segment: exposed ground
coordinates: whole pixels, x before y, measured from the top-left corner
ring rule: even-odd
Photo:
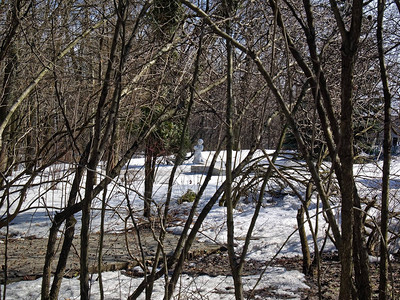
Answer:
[[[4,239],[0,239],[0,262],[3,272],[0,272],[0,282],[4,284],[4,271],[7,267],[7,282],[35,279],[42,275],[47,245],[47,239],[33,238],[9,238],[7,241],[7,266],[5,263],[5,251],[6,243]],[[121,234],[115,233],[104,235],[103,250],[103,271],[125,270],[130,269],[139,264],[143,257],[147,261],[151,260],[155,253],[157,248],[157,244],[150,229],[145,228],[140,230],[140,241],[143,251],[143,256],[139,247],[139,242],[136,233]],[[79,237],[74,239],[73,246],[69,255],[65,275],[67,277],[73,277],[79,275],[79,262],[80,244]],[[99,245],[99,234],[91,234],[89,244],[89,268],[91,272],[97,272]],[[217,251],[221,247],[214,244],[204,243],[195,243],[191,249],[190,256]],[[179,239],[179,236],[167,233],[163,246],[165,252],[167,256],[172,253]],[[59,239],[57,258],[62,245],[62,243]],[[56,262],[53,266],[53,273],[56,269]]]
[[[323,260],[321,264],[320,278],[321,286],[321,299],[338,299],[338,295],[340,283],[340,264],[339,259],[336,253],[323,254]],[[194,260],[187,262],[185,271],[191,275],[202,274],[207,274],[213,276],[230,274],[228,256],[226,252],[217,252],[206,256],[198,257]],[[319,299],[318,293],[317,272],[315,271],[313,276],[306,276],[306,283],[311,288],[302,291],[301,299]],[[302,271],[302,261],[300,257],[288,258],[283,257],[277,259],[272,262],[271,266],[281,266],[289,270],[295,270]],[[398,258],[391,262],[391,271],[392,283],[394,284],[393,299],[400,299],[400,261]],[[373,299],[378,299],[379,267],[378,263],[370,263],[371,277],[371,282],[373,286]],[[248,261],[243,274],[259,274],[265,269],[265,264],[257,261]],[[256,293],[263,298],[272,297],[277,293],[271,288],[267,290],[256,290]]]
[[[34,238],[16,239],[10,238],[7,247],[8,262],[6,267],[4,259],[5,240],[0,240],[0,262],[3,270],[0,274],[0,280],[4,283],[4,271],[7,267],[8,282],[35,279],[41,276],[47,240]],[[132,270],[137,263],[140,253],[137,244],[137,235],[128,233],[126,241],[124,234],[106,234],[104,244],[104,262],[106,270],[125,270],[124,273],[129,276],[141,276]],[[230,271],[227,253],[224,248],[210,244],[196,243],[193,248],[184,268],[184,272],[193,276],[206,274],[210,276],[230,275]],[[340,266],[337,254],[324,254],[320,273],[321,299],[338,299]],[[79,275],[79,239],[76,239],[68,263],[66,277],[72,277]],[[157,246],[149,229],[143,229],[141,233],[141,241],[144,246],[144,255],[149,261],[154,253]],[[301,299],[318,299],[317,271],[313,276],[307,276],[306,280],[310,288],[302,291]],[[271,266],[282,266],[289,270],[302,270],[302,262],[300,257],[294,258],[277,258]],[[400,299],[400,261],[396,259],[391,264],[392,268],[391,273],[394,285],[394,299]],[[92,271],[96,270],[99,235],[93,234],[90,241],[90,264]],[[265,269],[265,263],[250,260],[245,264],[244,275],[259,274]],[[377,299],[378,267],[377,263],[371,263],[372,279],[374,295],[374,299]],[[167,254],[171,252],[177,243],[179,236],[168,234],[164,247]],[[276,291],[269,289],[256,289],[255,293],[261,297],[274,296]],[[126,243],[130,244],[130,254],[126,249]]]

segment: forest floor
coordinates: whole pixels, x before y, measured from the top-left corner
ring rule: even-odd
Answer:
[[[340,262],[337,253],[325,253],[322,258],[320,275],[321,299],[338,299],[340,283]],[[214,276],[221,275],[230,275],[229,262],[227,252],[218,252],[187,261],[185,271],[193,276],[203,274]],[[280,257],[271,262],[270,267],[283,267],[287,270],[293,270],[302,271],[302,258],[298,257]],[[316,271],[311,275],[306,277],[306,284],[311,288],[302,290],[301,299],[319,299],[317,273]],[[400,259],[398,258],[391,261],[391,273],[390,271],[391,280],[394,286],[393,295],[392,299],[400,299]],[[378,299],[379,269],[379,263],[370,263],[372,291],[373,289],[373,299]],[[261,274],[265,268],[265,263],[249,260],[246,264],[243,275],[248,275]],[[277,294],[273,287],[266,289],[255,289],[254,293],[262,298],[274,297]],[[279,295],[280,300],[283,295]]]
[[[7,282],[14,282],[24,280],[33,280],[42,276],[47,247],[47,239],[31,237],[23,238],[9,238],[6,243],[5,239],[0,239],[0,264],[2,271],[0,271],[0,283],[4,283],[4,270],[7,270]],[[138,236],[135,232],[121,233],[108,233],[104,235],[102,255],[103,262],[102,271],[130,270],[139,264],[143,257],[146,262],[151,261],[155,254],[157,249],[157,243],[151,229],[140,229],[140,238],[141,250],[139,246]],[[74,239],[66,267],[65,277],[76,277],[79,273],[80,242],[79,237]],[[98,267],[99,241],[100,234],[91,234],[89,242],[89,270],[93,273],[97,273]],[[199,253],[203,254],[217,251],[222,247],[217,245],[209,243],[197,242],[192,246],[189,256],[195,256]],[[167,256],[171,255],[177,244],[180,236],[167,233],[163,245],[163,250]],[[56,259],[59,257],[62,245],[62,240],[58,239],[56,247],[57,248]],[[55,272],[57,263],[57,259],[52,265],[52,271]],[[5,262],[5,251],[7,245],[7,265]]]
[[[0,240],[0,261],[3,271],[7,266],[8,282],[23,280],[31,280],[41,277],[47,243],[47,239],[29,238],[8,239],[8,262],[6,267],[4,259],[5,240]],[[231,276],[227,251],[224,247],[203,243],[195,243],[191,253],[184,267],[184,273],[194,277],[203,275],[214,276]],[[108,271],[123,270],[125,275],[134,277],[142,276],[134,266],[138,264],[131,256],[139,256],[135,249],[131,249],[131,253],[125,250],[127,242],[133,244],[135,239],[135,234],[127,235],[128,240],[125,239],[125,234],[114,234],[105,234],[104,251],[104,262]],[[321,299],[338,299],[338,294],[340,282],[340,263],[336,253],[323,254],[320,276]],[[288,270],[302,271],[302,261],[300,257],[279,257],[270,263],[270,267],[282,267]],[[301,299],[319,299],[318,294],[317,271],[311,276],[306,276],[306,284],[311,288],[301,290]],[[68,264],[66,276],[73,277],[79,275],[79,243],[75,242]],[[394,285],[394,299],[400,299],[400,261],[397,257],[391,263],[391,274]],[[141,237],[146,258],[150,260],[156,248],[151,231],[143,231]],[[260,275],[265,269],[266,263],[256,260],[248,260],[243,271],[243,275]],[[379,278],[379,263],[371,263],[371,279],[374,295],[373,299],[377,298]],[[99,235],[92,235],[90,241],[91,265],[96,266],[96,255]],[[277,293],[275,287],[261,289],[255,288],[254,294],[261,298],[274,297]],[[179,236],[168,234],[165,244],[166,253],[172,250],[175,246]],[[0,272],[0,281],[4,282],[4,272]],[[232,291],[225,291],[231,294]],[[282,294],[278,298],[282,298]]]

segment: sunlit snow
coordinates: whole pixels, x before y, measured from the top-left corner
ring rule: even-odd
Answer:
[[[301,255],[301,249],[297,232],[296,214],[300,206],[299,198],[287,186],[283,186],[283,192],[278,196],[267,193],[252,236],[252,242],[248,251],[248,258],[268,262],[279,252],[279,256],[292,256]],[[47,170],[35,182],[44,184],[34,186],[30,189],[22,211],[10,225],[8,235],[21,238],[29,236],[42,237],[48,236],[52,216],[66,204],[72,176],[68,176],[69,165],[61,164]],[[106,231],[122,231],[124,227],[124,218],[128,213],[126,201],[130,201],[133,209],[139,217],[143,208],[142,194],[144,189],[143,176],[143,156],[132,159],[116,181],[109,187],[107,196]],[[203,275],[196,277],[182,275],[176,290],[176,295],[180,295],[181,299],[234,299],[232,278],[223,276],[212,277]],[[297,271],[291,271],[276,267],[269,267],[263,275],[257,288],[272,288],[276,291],[277,299],[301,299],[300,290],[308,288],[303,275]],[[204,181],[206,175],[190,173],[191,162],[187,162],[178,168],[178,172],[173,189],[173,201],[171,211],[178,212],[190,209],[191,203],[177,204],[177,199],[190,189],[197,192]],[[226,208],[219,206],[217,202],[206,218],[198,235],[201,241],[211,241],[222,244],[226,243],[227,230],[226,225]],[[127,277],[120,271],[103,273],[105,299],[126,299],[141,282],[142,278]],[[381,162],[354,166],[354,170],[361,197],[380,197]],[[236,250],[240,253],[256,204],[248,199],[243,199],[238,204],[235,211],[235,234]],[[7,285],[7,299],[40,299],[41,279],[30,281],[22,281]],[[172,166],[161,163],[158,168],[154,190],[155,202],[162,205],[167,193],[167,185]],[[79,299],[79,278],[64,279],[60,293],[60,299]],[[313,217],[312,222],[315,226],[315,215],[319,214],[318,225],[318,240],[321,244],[327,227],[321,213],[321,205],[314,196],[309,213]],[[202,197],[198,210],[201,210],[224,180],[224,176],[213,176]],[[91,226],[92,232],[98,232],[100,227],[101,195],[93,201],[93,216]],[[400,163],[394,159],[390,187],[393,195],[400,187],[400,181],[397,176],[400,171]],[[162,299],[164,294],[164,278],[155,283],[153,299]],[[91,299],[99,299],[99,288],[96,274],[92,276]],[[258,276],[244,276],[245,290],[251,290],[259,278]],[[169,232],[180,234],[184,222],[177,222],[168,228]],[[299,164],[281,157],[277,162],[278,166]],[[391,208],[400,211],[398,202],[391,202]],[[325,250],[334,250],[333,244],[328,241]],[[247,152],[238,153],[238,161],[244,158]],[[206,152],[206,159],[210,162],[213,152]],[[304,187],[298,186],[298,193],[304,196]],[[50,182],[55,179],[61,180],[53,187]],[[77,230],[79,235],[79,213],[74,216],[78,219]],[[218,161],[225,161],[222,154]],[[4,227],[0,233],[6,235]],[[376,214],[376,210],[369,213]]]

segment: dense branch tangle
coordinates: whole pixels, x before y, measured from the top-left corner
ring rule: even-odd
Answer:
[[[68,163],[74,178],[67,192],[65,204],[52,219],[42,289],[43,299],[56,298],[74,232],[74,214],[83,211],[81,299],[88,298],[87,242],[93,200],[101,197],[103,213],[106,205],[108,187],[135,153],[142,152],[149,153],[149,174],[144,195],[148,205],[145,209],[146,221],[153,222],[154,195],[152,188],[158,155],[176,155],[165,201],[157,207],[162,232],[154,237],[159,243],[152,270],[131,297],[135,299],[145,288],[147,300],[151,298],[153,281],[164,275],[166,280],[165,298],[171,298],[185,259],[202,221],[216,202],[227,205],[229,251],[231,270],[234,275],[236,299],[244,298],[240,275],[250,243],[252,228],[248,231],[243,251],[237,260],[234,245],[235,232],[233,214],[240,191],[246,188],[246,176],[253,176],[249,170],[230,169],[233,164],[233,151],[242,148],[280,148],[292,146],[304,160],[312,177],[300,180],[307,190],[305,198],[298,190],[296,194],[304,209],[316,190],[321,200],[342,260],[342,281],[341,298],[347,299],[352,288],[362,299],[368,299],[370,291],[366,274],[364,244],[361,232],[361,206],[351,169],[358,146],[356,139],[366,137],[366,146],[372,138],[369,133],[379,121],[369,121],[379,109],[376,104],[367,104],[374,109],[369,115],[355,105],[372,97],[379,104],[378,82],[368,78],[375,78],[378,61],[370,64],[377,57],[376,52],[363,48],[361,58],[359,40],[374,47],[368,28],[362,26],[364,1],[324,1],[316,3],[312,1],[203,1],[198,8],[193,1],[146,1],[134,6],[131,2],[120,0],[113,3],[104,1],[56,3],[44,2],[27,7],[22,0],[14,2],[1,30],[0,60],[5,71],[2,80],[3,91],[0,112],[0,144],[2,157],[11,151],[10,160],[1,167],[2,177],[7,184],[0,205],[6,205],[10,190],[21,198],[15,209],[2,216],[0,226],[6,226],[18,215],[33,181],[47,167],[60,162]],[[174,255],[167,261],[163,252],[163,242],[178,166],[185,157],[185,140],[192,142],[200,137],[206,138],[210,150],[226,148],[227,152],[227,179],[195,220],[196,210],[201,197],[199,193]],[[272,167],[277,151],[265,173],[252,177],[248,186],[258,194],[254,216],[250,227],[254,227],[266,187],[276,173],[289,183],[298,179]],[[55,237],[64,222],[66,227],[63,249],[53,283],[50,288],[50,268],[55,256]],[[343,222],[337,223],[331,191],[334,187],[340,191]],[[96,171],[103,161],[106,165],[104,175],[98,182]],[[321,163],[326,158],[331,169],[323,177]],[[29,178],[21,189],[12,189],[28,173]],[[15,166],[26,168],[10,180]],[[382,57],[388,53],[381,49],[381,68],[385,68]],[[167,124],[171,126],[166,135],[160,134]],[[352,127],[359,119],[367,125],[359,124],[356,129]],[[129,194],[126,190],[126,200],[131,211]],[[80,193],[81,184],[85,183],[85,194]],[[164,263],[162,270],[157,270],[159,261]],[[167,142],[173,140],[175,144],[168,149]],[[314,251],[318,251],[318,243],[314,241]],[[102,262],[100,256],[98,263],[100,273]],[[170,138],[173,130],[178,138]]]

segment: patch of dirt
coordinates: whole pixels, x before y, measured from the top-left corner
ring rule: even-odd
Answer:
[[[191,275],[199,275],[206,274],[212,276],[225,275],[231,275],[227,253],[220,251],[209,255],[195,258],[186,262],[184,272]],[[340,283],[340,263],[337,253],[325,253],[322,258],[320,275],[321,289],[321,299],[338,299]],[[312,275],[306,277],[306,283],[310,288],[301,291],[301,299],[319,299],[317,270],[315,270]],[[300,257],[282,258],[275,259],[270,266],[283,267],[288,270],[297,270],[302,272],[302,260]],[[400,260],[396,259],[391,262],[391,274],[393,286],[393,299],[400,299]],[[243,275],[253,275],[260,274],[266,265],[260,261],[248,260],[243,271]],[[378,299],[379,267],[378,263],[370,263],[371,277],[371,281],[373,293],[373,299]],[[267,289],[257,289],[254,294],[262,298],[269,297],[275,297],[275,292],[270,288]],[[279,295],[280,299],[283,296]]]
[[[8,281],[29,280],[37,278],[41,276],[47,241],[46,239],[26,238],[24,239],[9,239],[8,244]],[[228,257],[226,249],[215,244],[195,243],[187,261],[184,266],[183,272],[192,276],[208,275],[213,276],[227,276],[231,275]],[[131,271],[138,262],[131,256],[140,257],[137,248],[137,240],[134,234],[129,234],[126,240],[125,234],[107,234],[105,238],[104,257],[105,269],[110,270],[125,269],[128,276],[141,276]],[[322,258],[320,274],[320,293],[322,299],[338,299],[338,295],[340,283],[340,263],[336,253],[325,253]],[[310,288],[299,291],[302,299],[319,299],[318,274],[315,270],[312,275],[306,277],[306,283]],[[271,267],[283,267],[288,270],[297,270],[302,272],[302,259],[298,257],[281,257],[272,262]],[[150,262],[157,246],[149,229],[141,228],[141,237],[146,257]],[[73,248],[68,263],[66,276],[77,276],[79,272],[79,240],[75,240]],[[397,256],[391,263],[391,271],[394,299],[400,299],[400,260]],[[265,262],[253,260],[247,260],[242,275],[256,275],[261,274],[265,267]],[[379,279],[379,265],[371,262],[371,282],[373,286],[373,299],[377,299]],[[275,296],[282,299],[282,294],[278,295],[272,286],[267,288],[255,290],[255,294],[262,299]],[[98,245],[98,235],[93,234],[90,241],[90,253],[92,264],[96,262],[96,253]],[[179,236],[168,234],[165,244],[166,253],[172,253]],[[0,241],[0,264],[4,270],[4,241]],[[126,249],[126,242],[131,246],[130,256]],[[0,281],[4,281],[4,272],[0,272]]]
[[[7,282],[13,282],[23,280],[30,280],[38,278],[42,276],[47,247],[47,239],[33,238],[9,238],[6,245],[5,239],[0,239],[0,264],[2,271],[0,269],[0,284],[5,282],[4,270],[7,269]],[[136,232],[121,233],[108,233],[104,235],[103,248],[103,259],[102,271],[112,271],[129,269],[137,265],[143,255],[146,261],[151,261],[157,250],[158,244],[154,238],[152,230],[144,227],[140,229],[140,239],[141,249],[139,246],[138,236]],[[79,261],[80,257],[80,241],[79,237],[75,237],[69,256],[64,276],[67,277],[74,277],[79,275],[80,265]],[[89,268],[90,272],[97,272],[97,265],[99,249],[99,234],[91,234],[89,241]],[[221,247],[214,244],[196,242],[192,247],[188,257],[212,252],[217,250]],[[172,254],[179,240],[179,236],[167,233],[163,244],[164,252],[168,257]],[[57,239],[57,248],[56,259],[52,266],[52,272],[55,272],[58,258],[61,250],[62,240]],[[6,252],[7,254],[7,265],[5,262]],[[5,250],[7,244],[7,253]]]

